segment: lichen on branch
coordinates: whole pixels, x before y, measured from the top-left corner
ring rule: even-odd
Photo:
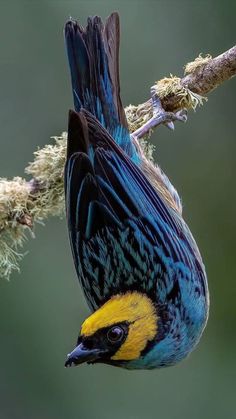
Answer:
[[[67,134],[63,132],[60,137],[53,137],[56,144],[47,145],[43,148],[38,150],[34,153],[35,158],[33,162],[29,164],[25,171],[31,178],[30,182],[17,176],[11,180],[0,178],[0,276],[8,279],[13,270],[19,270],[18,263],[24,255],[20,251],[27,236],[27,231],[33,236],[35,223],[42,223],[47,217],[57,215],[63,215],[64,211],[64,192],[63,175],[65,159]]]

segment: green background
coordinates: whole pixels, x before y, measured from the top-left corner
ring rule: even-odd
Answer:
[[[15,273],[9,282],[0,280],[0,419],[7,419],[150,419],[154,418],[167,419],[235,419],[235,398],[236,290],[235,221],[236,207],[235,164],[236,160],[235,115],[236,80],[231,80],[211,94],[207,105],[190,115],[187,124],[177,124],[174,134],[161,126],[152,137],[156,147],[155,158],[170,177],[183,198],[185,216],[200,247],[207,269],[211,294],[211,307],[209,323],[198,348],[190,357],[178,366],[162,370],[131,372],[103,365],[89,366],[67,369],[63,367],[66,353],[73,348],[82,320],[90,313],[77,282],[67,238],[65,220],[50,219],[45,227],[37,226],[35,240],[29,239],[25,247],[29,252],[21,264],[21,275]],[[98,14],[104,17],[114,10],[119,11],[121,19],[121,81],[123,102],[136,104],[145,100],[154,81],[171,73],[181,76],[183,64],[193,59],[201,52],[217,55],[235,44],[235,1],[89,1],[18,1],[0,1],[0,177],[21,175],[36,148],[50,142],[49,137],[66,129],[68,109],[73,105],[63,41],[63,24],[70,15],[84,23],[88,15]]]

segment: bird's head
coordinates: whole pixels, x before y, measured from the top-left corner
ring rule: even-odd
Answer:
[[[115,295],[89,317],[82,323],[81,332],[76,347],[68,356],[65,366],[78,365],[85,362],[92,363],[101,362],[123,367],[140,358],[150,343],[154,341],[157,335],[158,323],[158,317],[156,308],[152,301],[144,294],[136,292],[129,292],[125,294]]]

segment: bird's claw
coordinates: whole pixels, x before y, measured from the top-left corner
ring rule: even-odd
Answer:
[[[174,122],[177,121],[186,122],[187,120],[187,111],[186,109],[182,109],[176,112],[171,112],[165,111],[163,107],[160,99],[156,93],[155,91],[151,91],[152,96],[153,116],[156,120],[156,126],[163,124],[169,128],[169,129],[174,130]]]
[[[187,110],[183,109],[176,112],[171,112],[165,111],[163,107],[160,99],[155,91],[151,91],[152,96],[152,100],[153,116],[146,122],[142,126],[132,133],[132,137],[136,139],[142,138],[150,133],[153,129],[162,124],[168,127],[169,129],[174,130],[174,122],[176,121],[187,122]]]

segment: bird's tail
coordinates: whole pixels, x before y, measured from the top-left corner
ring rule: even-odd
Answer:
[[[66,24],[65,29],[65,39],[70,69],[75,109],[78,113],[82,107],[95,116],[127,154],[135,160],[135,156],[136,152],[130,138],[127,121],[120,97],[119,66],[119,40],[120,36],[119,25],[119,17],[117,13],[113,13],[106,21],[104,26],[100,17],[89,18],[85,29],[77,22],[73,20],[69,20]]]

